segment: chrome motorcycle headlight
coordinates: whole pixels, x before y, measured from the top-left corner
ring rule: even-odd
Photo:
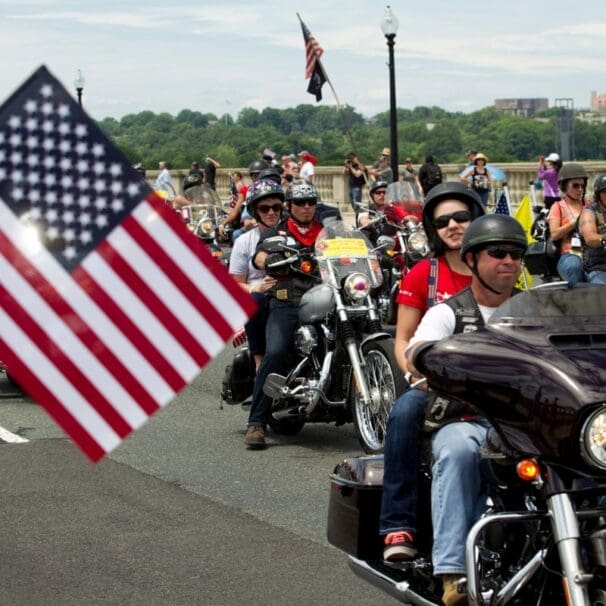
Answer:
[[[427,237],[424,233],[419,231],[411,234],[408,240],[408,244],[413,251],[419,253],[423,253],[426,249],[428,245]]]
[[[317,345],[318,343],[317,333],[315,327],[307,325],[304,325],[297,329],[295,333],[294,343],[295,349],[300,355],[308,356]]]
[[[606,470],[606,406],[603,406],[592,414],[587,420],[583,426],[581,433],[581,450],[583,457],[588,463],[601,469]]]
[[[349,298],[353,301],[359,301],[364,299],[368,296],[371,286],[369,278],[364,274],[355,272],[349,275],[345,279],[343,285],[344,291]]]
[[[200,235],[205,236],[211,236],[214,230],[214,222],[210,219],[204,219],[199,222],[197,231]]]

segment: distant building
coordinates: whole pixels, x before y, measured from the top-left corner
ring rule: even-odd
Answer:
[[[527,117],[532,115],[539,111],[549,108],[549,102],[547,98],[514,98],[512,99],[496,99],[494,105],[496,109],[500,110],[512,115],[523,116]]]
[[[598,95],[596,91],[591,91],[591,103],[590,107],[592,112],[594,112],[602,114],[606,114],[606,95],[604,94]]]

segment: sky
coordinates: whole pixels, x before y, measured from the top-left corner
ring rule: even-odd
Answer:
[[[0,51],[4,59],[0,74],[0,100],[4,100],[42,63],[74,94],[77,69],[84,75],[83,106],[95,120],[145,111],[177,113],[183,109],[236,117],[242,108],[286,108],[316,101],[306,90],[303,42],[297,11],[325,52],[321,60],[340,101],[367,117],[389,110],[388,49],[380,26],[386,4],[359,0],[307,0],[303,2],[236,0],[174,0],[170,2],[113,0],[0,0],[0,17],[3,24]],[[606,94],[606,22],[602,1],[584,0],[577,5],[569,0],[501,1],[392,1],[391,7],[399,22],[395,45],[396,98],[398,107],[438,106],[451,111],[470,112],[493,104],[496,98],[547,97],[551,107],[557,98],[572,98],[575,108],[589,107],[591,90]],[[335,99],[328,85],[324,85],[322,105],[335,106]]]

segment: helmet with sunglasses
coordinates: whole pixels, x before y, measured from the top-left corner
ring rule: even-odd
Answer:
[[[600,193],[606,191],[606,173],[598,176],[595,180],[593,185],[594,191],[594,200],[598,203]]]
[[[260,201],[268,197],[277,198],[283,202],[285,197],[282,187],[271,179],[259,179],[249,186],[246,196],[246,203],[248,211],[258,220],[259,220],[257,208]]]
[[[500,214],[489,214],[480,217],[476,220],[472,222],[464,234],[461,249],[461,257],[464,261],[467,252],[473,252],[483,249],[492,244],[507,244],[514,245],[519,248],[526,250],[528,246],[527,236],[523,228],[519,222],[511,216]]]
[[[316,187],[312,184],[302,179],[292,181],[291,185],[287,189],[285,195],[285,200],[290,203],[294,202],[311,201],[318,201],[318,193]]]
[[[376,180],[370,187],[368,192],[372,195],[376,190],[381,189],[381,188],[386,190],[389,184],[386,181],[382,180]]]
[[[572,179],[584,179],[587,184],[588,175],[583,165],[579,163],[569,162],[563,165],[558,174],[558,184],[560,185],[560,189],[565,190],[565,182]]]
[[[433,187],[426,195],[423,207],[422,220],[424,229],[434,252],[438,256],[444,254],[447,250],[446,246],[438,234],[433,222],[435,209],[438,204],[443,201],[452,199],[461,201],[467,205],[471,214],[471,221],[485,214],[484,208],[481,202],[480,196],[466,185],[460,182],[449,181],[441,183]]]

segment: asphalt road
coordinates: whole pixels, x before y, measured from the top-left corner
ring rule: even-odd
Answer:
[[[361,453],[352,427],[309,425],[296,437],[271,436],[269,449],[249,452],[242,444],[247,413],[239,406],[219,408],[220,381],[231,351],[230,347],[206,369],[190,387],[99,465],[91,465],[37,405],[27,399],[10,396],[7,383],[0,383],[0,426],[29,440],[20,444],[0,444],[2,546],[0,553],[1,602],[7,604],[207,604],[226,605],[289,604],[374,605],[392,600],[358,579],[349,571],[343,554],[327,544],[325,537],[330,472],[341,459]]]

